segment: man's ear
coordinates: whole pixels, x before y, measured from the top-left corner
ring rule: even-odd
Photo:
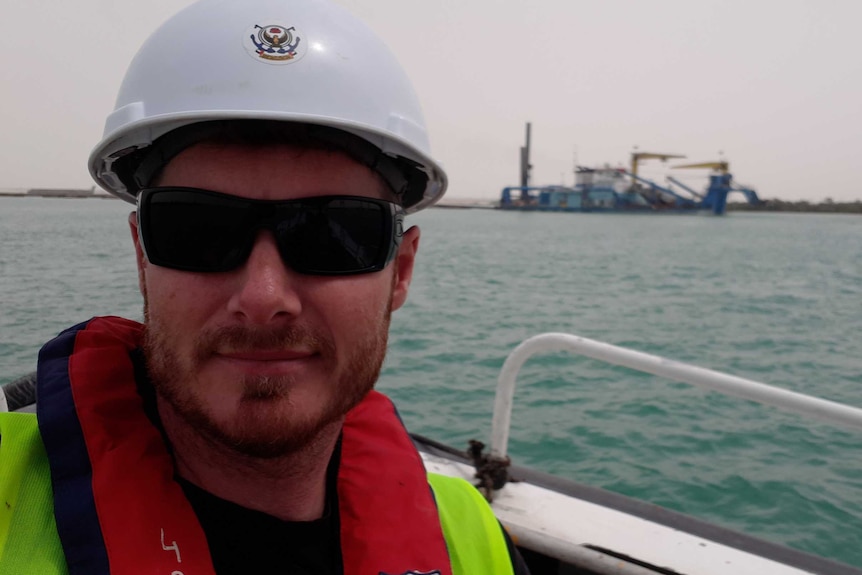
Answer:
[[[395,258],[395,276],[393,280],[392,305],[391,310],[393,311],[400,308],[406,301],[410,283],[412,279],[416,254],[419,246],[420,231],[418,227],[413,226],[404,233],[402,240]]]
[[[137,215],[134,211],[129,214],[128,221],[135,249],[140,292],[146,299],[145,275],[145,271],[148,263],[143,253],[138,228]]]

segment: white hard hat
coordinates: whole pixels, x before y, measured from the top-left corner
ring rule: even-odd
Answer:
[[[418,100],[406,74],[383,42],[359,20],[329,0],[201,0],[172,17],[150,36],[129,65],[113,111],[106,120],[103,138],[90,155],[89,170],[97,183],[113,194],[133,203],[139,189],[149,183],[136,172],[142,162],[159,167],[195,139],[185,136],[166,154],[159,152],[162,163],[152,160],[156,140],[177,129],[210,122],[262,120],[321,127],[323,133],[349,133],[372,145],[379,158],[370,160],[365,149],[359,155],[403,195],[402,204],[411,213],[437,202],[448,185],[444,171],[431,157],[426,129]]]

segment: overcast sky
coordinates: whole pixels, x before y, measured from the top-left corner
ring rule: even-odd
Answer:
[[[435,155],[449,171],[451,197],[497,199],[502,186],[518,184],[518,154],[527,120],[533,122],[533,183],[572,184],[572,165],[624,164],[635,145],[642,151],[685,154],[690,162],[716,161],[722,151],[736,178],[768,198],[848,201],[862,199],[862,0],[338,0],[380,33],[410,73],[422,102]],[[99,137],[127,64],[147,34],[189,0],[26,0],[0,0],[0,58],[3,84],[0,111],[0,188],[90,187],[86,158]],[[705,180],[705,171],[685,171],[686,181],[697,186]],[[645,175],[663,177],[661,163],[645,166]]]

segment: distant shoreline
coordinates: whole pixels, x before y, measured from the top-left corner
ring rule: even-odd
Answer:
[[[826,213],[841,214],[862,215],[862,200],[857,200],[853,202],[835,202],[828,198],[824,201],[819,203],[811,203],[807,201],[801,201],[793,202],[775,199],[765,200],[757,205],[745,203],[727,203],[727,211],[749,212],[814,213]]]
[[[833,202],[811,203],[806,201],[792,202],[780,200],[766,200],[757,206],[746,203],[727,203],[727,212],[781,213],[805,213],[862,215],[862,201],[848,202]],[[441,209],[499,209],[498,204],[487,201],[477,201],[471,202],[466,200],[449,203],[444,201],[431,207]],[[649,211],[636,213],[648,215]],[[628,213],[623,210],[617,213]]]
[[[776,199],[764,200],[760,205],[753,205],[745,203],[727,203],[727,211],[741,212],[774,213],[820,213],[862,215],[862,200],[857,200],[853,202],[835,202],[828,199],[819,203],[813,203],[806,201],[798,201],[794,202]],[[16,192],[0,191],[0,197],[79,199],[104,199],[115,200],[120,198],[104,193],[98,193],[93,190],[75,190],[49,189],[41,190],[35,189]],[[497,203],[489,200],[469,200],[453,199],[453,201],[444,201],[431,207],[441,209],[482,209],[491,210],[498,209]]]
[[[101,199],[106,198],[114,199],[114,196],[102,191],[97,192],[96,186],[86,189],[62,188],[34,188],[30,189],[14,188],[0,188],[0,197],[31,197],[54,198],[70,198],[74,199],[89,198],[97,198]]]
[[[65,199],[108,199],[113,200],[120,199],[112,195],[102,194],[78,195],[50,195],[28,194],[0,192],[0,197],[31,198]]]

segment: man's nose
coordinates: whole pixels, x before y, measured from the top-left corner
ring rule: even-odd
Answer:
[[[283,261],[271,232],[261,231],[256,238],[254,246],[245,264],[236,271],[238,283],[228,305],[229,311],[240,316],[246,321],[260,325],[275,321],[286,320],[299,315],[302,309],[299,287],[303,279],[301,275],[289,269]]]

